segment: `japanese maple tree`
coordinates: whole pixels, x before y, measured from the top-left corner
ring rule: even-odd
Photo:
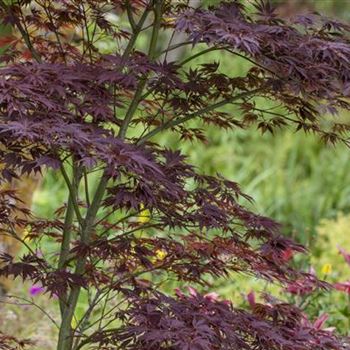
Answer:
[[[42,286],[47,293],[58,298],[60,317],[57,350],[66,350],[87,348],[148,350],[169,349],[207,350],[212,349],[349,349],[348,340],[315,325],[296,307],[267,297],[266,304],[253,303],[250,311],[243,310],[211,293],[202,295],[193,288],[202,285],[209,289],[207,276],[228,276],[230,272],[243,273],[283,284],[304,280],[318,288],[328,287],[313,275],[292,269],[289,257],[305,249],[280,233],[280,225],[271,219],[252,212],[242,205],[242,199],[251,200],[235,183],[220,176],[207,176],[186,161],[186,156],[176,149],[166,148],[157,142],[157,135],[167,132],[178,134],[180,142],[205,138],[200,124],[231,130],[258,127],[263,132],[288,127],[318,134],[325,142],[348,142],[349,125],[338,121],[336,117],[325,119],[324,114],[350,108],[347,98],[350,92],[350,26],[315,14],[286,20],[279,19],[269,2],[255,1],[247,10],[245,1],[228,1],[211,8],[192,8],[187,1],[145,0],[0,0],[2,22],[13,28],[13,34],[2,41],[7,49],[1,57],[3,65],[0,71],[0,128],[1,182],[9,182],[21,175],[37,173],[49,167],[64,177],[68,195],[67,202],[57,209],[55,219],[39,218],[22,207],[14,191],[0,191],[0,210],[1,233],[23,242],[25,254],[16,257],[3,253],[0,274],[9,278],[20,277]],[[214,50],[242,57],[250,62],[251,67],[245,76],[231,76],[221,72],[219,63],[209,60],[203,65],[194,64],[196,58]],[[78,302],[83,290],[88,296],[85,314],[73,323]],[[0,334],[0,348],[11,349],[16,347],[16,338]],[[169,54],[181,47],[189,47],[184,56],[172,62],[167,59]],[[179,289],[171,293],[162,287],[168,279],[176,280]],[[278,109],[265,109],[255,100],[261,97],[270,100]],[[49,240],[57,246],[57,255],[45,251],[42,240]],[[108,39],[114,43],[115,50],[106,51],[101,43]],[[17,233],[20,228],[27,231],[25,239]],[[139,39],[147,40],[147,50]],[[173,44],[174,37],[185,39]],[[225,106],[235,107],[232,114]]]

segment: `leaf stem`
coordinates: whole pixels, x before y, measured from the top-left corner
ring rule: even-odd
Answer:
[[[136,28],[136,24],[133,16],[131,7],[130,2],[129,0],[127,1],[126,2],[126,7],[128,19],[131,27],[134,32]]]
[[[218,102],[212,105],[206,107],[200,110],[183,117],[174,119],[171,119],[158,127],[154,129],[144,136],[138,140],[137,145],[141,145],[142,144],[160,132],[186,122],[202,115],[209,112],[240,99],[241,99],[255,95],[255,94],[263,89],[260,86],[259,88],[241,93]]]
[[[71,191],[69,194],[63,230],[63,237],[61,245],[58,265],[58,269],[62,269],[66,265],[69,255],[69,251],[71,239],[71,233],[75,210],[74,205],[74,199]],[[72,186],[74,189],[75,194],[78,192],[79,184],[81,177],[81,171],[75,166],[73,160],[73,167]],[[66,304],[67,302],[66,297],[60,297],[59,302],[60,306],[61,316],[62,316],[65,310]]]
[[[74,208],[75,214],[76,215],[80,225],[84,224],[83,223],[83,218],[80,212],[78,203],[77,198],[77,189],[75,188],[73,182],[74,182],[73,180],[72,184],[67,173],[63,165],[62,164],[60,169],[67,186],[69,190],[71,200],[73,208]]]
[[[122,58],[125,61],[130,54],[142,29],[145,22],[150,11],[150,9],[148,6],[143,13],[139,21],[135,27],[133,31],[133,34],[130,39],[127,46],[124,51]]]
[[[141,100],[143,90],[146,84],[147,80],[147,75],[145,75],[140,81],[138,85],[133,98],[131,102],[127,111],[118,135],[121,139],[125,138],[128,127],[136,111]],[[148,54],[150,61],[154,60],[156,56],[155,51],[156,53],[156,46],[159,34],[160,28],[162,9],[162,0],[155,0],[154,15],[154,21],[152,33],[149,48]]]
[[[79,297],[81,288],[79,285],[74,285],[71,289],[65,310],[63,314],[62,319],[57,346],[57,350],[71,350],[73,343],[73,332],[71,324]],[[108,177],[105,169],[105,171],[101,178],[93,198],[91,204],[86,213],[85,219],[83,221],[81,227],[81,243],[89,244],[96,217],[102,201],[108,182]],[[130,54],[133,47],[151,8],[147,7],[137,25],[123,54],[122,59],[125,61]],[[87,259],[83,258],[76,263],[75,274],[79,275],[83,275],[85,270],[86,260]],[[70,187],[70,182],[68,181],[66,186]]]
[[[39,53],[37,52],[32,43],[28,33],[22,25],[21,23],[13,12],[11,6],[6,5],[6,3],[2,0],[0,0],[0,7],[1,7],[10,15],[11,19],[21,34],[25,42],[27,47],[31,53],[34,59],[39,63],[43,62],[42,61]]]

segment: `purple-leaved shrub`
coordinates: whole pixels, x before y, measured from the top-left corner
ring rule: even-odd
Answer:
[[[8,1],[0,0],[2,22],[13,28],[13,35],[3,40],[8,46],[1,58],[4,65],[0,70],[0,155],[3,166],[0,176],[1,182],[9,182],[21,175],[39,173],[47,167],[62,174],[69,198],[57,210],[55,219],[39,218],[22,208],[13,191],[0,191],[0,232],[22,242],[26,251],[23,256],[1,255],[0,276],[29,280],[59,300],[60,323],[57,350],[66,350],[87,348],[149,350],[269,349],[290,350],[348,349],[348,340],[307,320],[299,308],[280,301],[257,304],[248,312],[209,294],[203,295],[191,288],[189,296],[181,292],[171,294],[161,287],[166,280],[176,280],[178,286],[208,286],[206,276],[228,276],[230,272],[243,273],[286,285],[304,280],[310,288],[328,288],[327,284],[318,280],[313,274],[296,270],[290,264],[290,257],[305,248],[280,234],[280,224],[244,208],[241,200],[251,200],[235,183],[220,176],[206,176],[186,161],[186,157],[178,149],[167,149],[157,142],[157,135],[167,132],[178,134],[180,142],[205,138],[201,123],[231,131],[256,126],[263,132],[274,132],[279,128],[289,127],[318,134],[326,143],[348,142],[349,126],[334,118],[325,123],[322,114],[350,108],[347,98],[350,92],[350,26],[315,14],[287,20],[278,19],[270,2],[255,1],[253,13],[245,8],[245,1],[229,1],[212,8],[192,8],[187,1],[141,0],[24,0]],[[210,61],[200,65],[193,64],[195,58],[214,50],[242,57],[251,63],[251,68],[244,77],[221,73],[219,63]],[[76,323],[72,322],[83,289],[89,296],[84,315]],[[165,54],[184,46],[196,48],[177,61],[168,61]],[[101,54],[98,43],[107,37],[115,42],[117,51]],[[43,238],[57,245],[57,254],[36,250]],[[16,339],[0,334],[0,349],[16,348]],[[271,100],[278,109],[265,109],[255,102],[257,97]],[[78,38],[68,40],[63,28],[77,28]],[[184,42],[173,44],[164,40],[165,34],[170,32],[170,38],[180,35]],[[146,52],[139,49],[138,38],[149,38]],[[25,240],[17,234],[17,227],[25,228],[28,233]],[[224,106],[233,106],[242,113],[230,113]],[[108,20],[110,14],[117,14],[117,23]],[[140,214],[146,211],[147,219],[139,220]]]

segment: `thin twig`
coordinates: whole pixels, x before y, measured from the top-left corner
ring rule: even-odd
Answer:
[[[142,144],[160,132],[184,123],[195,118],[200,116],[204,114],[215,110],[216,109],[231,103],[237,100],[246,98],[251,96],[255,96],[256,93],[264,89],[260,86],[259,88],[241,93],[218,102],[212,105],[210,105],[200,110],[183,117],[171,119],[148,133],[137,142],[137,146]]]
[[[42,61],[39,53],[37,52],[32,43],[30,37],[28,33],[22,25],[20,21],[18,19],[13,13],[11,6],[6,5],[4,1],[0,0],[0,7],[1,7],[8,13],[11,18],[11,19],[21,34],[25,42],[27,47],[31,53],[34,59],[39,63],[43,62]]]
[[[0,303],[13,305],[24,306],[33,306],[40,310],[44,315],[48,317],[51,322],[59,329],[59,325],[49,313],[45,311],[45,309],[40,306],[33,301],[25,298],[13,295],[7,295],[6,298],[11,298],[21,300],[25,302],[26,303],[22,303],[8,302],[4,300],[0,299]]]

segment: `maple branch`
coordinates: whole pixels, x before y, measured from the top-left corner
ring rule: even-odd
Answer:
[[[156,228],[160,226],[160,224],[158,223],[150,223],[152,224],[147,224],[140,226],[137,227],[133,229],[122,233],[116,236],[109,239],[108,238],[108,242],[114,242],[121,238],[129,235],[138,231],[141,231],[145,229],[152,228]],[[110,229],[107,229],[101,233],[101,237],[106,235]]]
[[[65,350],[70,349],[73,338],[71,323],[80,293],[81,287],[77,285],[73,285],[69,296],[66,307],[63,314],[58,343],[57,350]],[[109,179],[105,176],[103,176],[99,184],[90,207],[88,208],[85,219],[82,226],[81,233],[81,241],[85,244],[90,244],[91,234],[95,219],[101,203]],[[81,276],[85,270],[86,259],[82,258],[77,261],[76,267],[74,273]]]
[[[122,57],[123,60],[126,60],[129,55],[130,55],[131,51],[134,46],[137,39],[140,33],[145,22],[150,11],[150,10],[149,6],[147,6],[141,17],[139,21],[135,27],[133,31],[133,34],[130,39],[126,48],[125,49],[123,54]]]
[[[186,122],[202,115],[209,112],[233,102],[237,100],[252,96],[259,92],[263,90],[263,87],[259,87],[259,88],[239,94],[218,102],[212,105],[206,107],[200,110],[183,117],[182,118],[172,119],[166,122],[160,126],[154,129],[144,136],[138,140],[137,145],[141,145],[142,144],[160,132]]]
[[[74,218],[74,213],[77,209],[75,207],[75,203],[74,196],[78,191],[79,183],[81,179],[81,171],[74,166],[74,160],[73,163],[73,173],[71,185],[74,190],[74,195],[70,190],[69,194],[63,230],[63,236],[61,245],[60,250],[58,266],[58,269],[62,269],[66,264],[69,256],[69,252],[71,237],[71,230]],[[65,308],[67,304],[66,296],[64,296],[59,298],[59,302],[61,314],[61,316],[63,315]]]
[[[230,50],[228,48],[224,47],[211,47],[206,49],[205,49],[194,54],[185,59],[177,65],[182,66],[186,64],[194,59],[203,55],[210,52],[220,50],[225,50],[231,53],[243,58],[256,65],[262,68],[263,68],[271,73],[276,74],[263,66],[260,65],[254,61],[245,56]],[[191,43],[193,42],[182,42],[184,43],[177,44],[171,47],[171,49],[165,50],[162,51],[162,54],[165,53],[167,54],[170,51],[183,46]],[[148,97],[156,88],[156,86],[154,86],[143,94],[140,99],[141,100],[142,100]]]
[[[209,48],[208,48],[198,52],[195,54],[185,59],[178,64],[181,66],[182,66],[194,59],[200,56],[209,52],[218,50],[222,50],[224,48],[216,47],[211,47]]]
[[[80,225],[83,225],[83,221],[84,221],[79,209],[79,206],[77,200],[77,191],[74,187],[70,180],[68,175],[62,164],[60,169],[66,184],[69,190],[70,196],[71,196],[72,204],[74,208],[75,212],[76,215]]]
[[[193,46],[193,42],[191,41],[185,41],[187,42],[178,43],[171,46],[170,46],[164,50],[163,50],[159,53],[158,57],[171,51],[181,47],[184,46],[192,44]]]
[[[160,28],[162,16],[162,0],[154,0],[155,4],[154,11],[154,21],[152,33],[150,43],[148,55],[151,61],[155,60],[156,55],[155,50],[156,52],[156,46],[158,39]]]
[[[88,175],[86,170],[85,168],[83,172],[84,180],[84,186],[85,194],[85,198],[87,205],[87,207],[90,207],[90,197],[89,192]]]
[[[14,298],[12,299],[16,299],[24,301],[24,303],[10,302],[11,301],[0,300],[0,303],[13,305],[24,306],[33,306],[35,307],[43,313],[52,323],[58,330],[59,328],[59,326],[53,317],[47,312],[46,312],[44,308],[37,304],[32,300],[29,300],[25,298],[19,296],[13,295],[7,295],[6,297],[9,299]]]
[[[130,122],[134,115],[141,100],[142,93],[147,81],[147,76],[144,76],[140,81],[136,90],[133,98],[127,111],[118,135],[121,139],[125,138],[126,132],[130,123]],[[154,15],[154,23],[150,42],[148,55],[151,62],[154,60],[156,56],[155,54],[157,41],[158,39],[160,29],[162,9],[162,0],[155,0]]]
[[[79,350],[91,341],[91,340],[95,334],[96,333],[92,333],[92,334],[88,336],[83,340],[81,340],[75,345],[74,350]],[[120,306],[123,302],[127,301],[127,298],[123,298],[115,305],[106,312],[105,311],[104,318],[105,318],[110,314],[116,309],[120,307]],[[84,330],[86,330],[99,323],[100,323],[101,320],[103,320],[102,316],[86,327],[85,328]],[[109,289],[103,296],[104,297],[99,300],[98,299],[97,305],[100,301],[104,300],[102,299],[107,296],[110,291]]]
[[[234,51],[228,47],[223,47],[219,49],[222,49],[230,53],[246,60],[251,63],[255,66],[259,67],[264,70],[270,73],[271,75],[276,76],[283,80],[285,79],[277,75],[277,73],[273,71],[256,61],[255,61],[247,56],[239,53],[239,52]]]
[[[62,42],[59,36],[59,34],[57,30],[57,28],[54,23],[53,18],[50,12],[46,7],[46,6],[41,3],[42,2],[37,1],[37,2],[43,9],[53,29],[51,30],[53,31],[57,41],[59,48],[61,52],[62,57],[65,63],[67,63],[66,56],[66,54],[63,48]]]
[[[128,0],[126,2],[126,7],[128,19],[131,27],[134,32],[136,29],[136,23],[133,17],[132,10],[131,11],[130,1]]]
[[[92,45],[92,41],[90,38],[89,30],[88,25],[87,17],[85,8],[83,3],[83,1],[81,5],[83,17],[83,25],[85,28],[87,40],[87,48],[91,64],[93,62],[92,55],[92,51],[91,47]]]
[[[73,334],[72,330],[71,323],[78,300],[80,293],[81,287],[77,285],[72,287],[68,300],[68,302],[62,317],[62,322],[59,335],[57,350],[66,350],[71,348]],[[89,243],[92,230],[96,217],[108,183],[108,177],[105,170],[100,181],[91,204],[87,211],[86,216],[81,231],[81,241],[86,244]],[[139,34],[151,8],[147,7],[138,23],[132,36],[123,54],[122,59],[124,60],[129,56]],[[85,269],[86,259],[80,259],[77,263],[75,271],[75,274],[82,275]],[[150,52],[152,56],[154,55],[153,51],[157,41],[158,33],[157,36],[151,40]],[[119,132],[121,138],[124,138],[128,123],[125,122],[125,125],[122,132]],[[135,97],[133,103],[137,103]],[[158,32],[161,24],[159,22]],[[161,1],[157,1],[157,4],[161,3]],[[160,22],[161,18],[156,18]]]
[[[60,270],[66,264],[67,258],[69,254],[69,247],[71,239],[71,225],[73,224],[74,214],[74,207],[71,194],[69,194],[69,198],[67,206],[64,224],[63,232],[62,237],[63,235],[60,251],[58,267]],[[61,315],[63,315],[66,304],[66,297],[60,297],[59,300]]]
[[[76,329],[78,329],[81,335],[83,333],[87,327],[87,325],[91,316],[92,312],[98,303],[99,301],[100,293],[102,292],[98,291],[97,291],[95,296],[93,300],[91,302],[87,310],[84,314],[84,315],[77,324]],[[79,344],[80,340],[79,337],[77,337],[72,348],[75,349],[76,349]]]
[[[27,47],[30,51],[33,57],[38,63],[42,62],[40,55],[36,50],[33,45],[31,41],[28,33],[22,25],[18,18],[13,13],[12,7],[5,4],[4,0],[0,0],[0,7],[1,7],[10,15],[11,19],[21,34],[24,40]]]
[[[16,240],[25,246],[26,248],[31,254],[36,255],[35,251],[29,246],[25,240],[25,239],[20,238],[13,227],[10,224],[9,229],[3,228],[1,228],[1,232],[6,232],[4,233],[0,233],[0,236],[7,236],[12,238]]]

